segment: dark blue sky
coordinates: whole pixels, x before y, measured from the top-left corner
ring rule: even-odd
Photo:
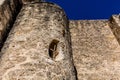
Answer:
[[[57,4],[62,7],[65,11],[69,19],[79,20],[80,19],[106,19],[111,18],[109,17],[113,14],[119,14],[120,12],[120,0],[47,0],[45,1],[52,2],[53,2]]]

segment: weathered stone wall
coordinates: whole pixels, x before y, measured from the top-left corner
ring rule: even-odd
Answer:
[[[120,46],[116,38],[113,34],[109,25],[109,22],[104,20],[83,20],[78,21],[70,21],[70,28],[72,43],[73,56],[74,62],[77,72],[78,80],[120,80],[120,66],[119,68],[120,62]]]
[[[5,40],[2,50],[0,54],[0,80],[120,80],[120,43],[120,15],[114,15],[108,20],[70,20],[68,21],[64,12],[60,7],[54,4],[50,3],[46,3],[40,2],[41,0],[0,0],[0,43],[3,43]],[[12,29],[8,37],[6,35],[9,31],[11,27]],[[18,17],[17,17],[18,12],[19,13]],[[6,42],[5,37],[7,37]],[[20,10],[22,6],[22,10]]]
[[[113,32],[117,39],[120,45],[120,15],[113,15],[110,19],[110,26]]]
[[[7,30],[9,30],[13,24],[16,17],[22,5],[21,6],[21,1],[17,0],[1,0],[0,3],[0,47],[4,37],[6,36]]]
[[[72,58],[71,47],[69,40],[70,40],[68,29],[68,21],[65,15],[65,14],[61,8],[53,4],[49,3],[33,3],[35,4],[30,4],[24,5],[21,11],[18,16],[16,21],[2,49],[1,53],[3,54],[1,59],[0,62],[0,80],[76,80],[75,72],[74,70],[74,66],[72,62]]]
[[[23,4],[27,4],[32,3],[44,1],[42,0],[21,0]]]

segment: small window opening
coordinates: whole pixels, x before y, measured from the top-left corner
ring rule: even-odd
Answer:
[[[57,46],[59,42],[59,41],[54,39],[50,44],[49,47],[49,56],[54,59],[57,54],[58,54],[57,50]]]
[[[65,37],[65,30],[62,30],[63,37]]]

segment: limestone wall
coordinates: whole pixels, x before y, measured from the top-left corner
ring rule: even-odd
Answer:
[[[27,4],[32,3],[44,1],[42,0],[21,0],[23,4]]]
[[[70,28],[72,43],[72,47],[74,63],[77,71],[77,74],[78,80],[120,80],[120,66],[119,68],[120,62],[120,46],[110,27],[109,25],[109,21],[105,20],[81,20],[77,21],[70,21]]]
[[[110,19],[110,26],[113,32],[117,39],[120,45],[120,15],[113,15]]]
[[[0,47],[2,42],[3,42],[3,38],[7,37],[6,36],[6,33],[10,31],[9,30],[12,26],[17,15],[21,7],[21,1],[17,0],[0,0]]]
[[[58,6],[52,3],[47,3],[41,2],[44,0],[0,0],[0,49],[2,48],[0,55],[0,80],[120,80],[120,15],[114,15],[108,20],[68,20],[66,16],[64,11]]]
[[[37,3],[33,4],[30,4],[24,5],[21,11],[18,16],[16,21],[4,45],[1,52],[3,54],[1,59],[0,66],[0,79],[3,80],[76,80],[75,72],[74,70],[74,66],[72,60],[71,46],[69,40],[70,40],[68,29],[68,21],[62,9],[55,5],[50,3]]]

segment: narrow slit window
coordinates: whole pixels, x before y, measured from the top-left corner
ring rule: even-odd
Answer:
[[[55,55],[58,55],[56,54],[57,52],[57,46],[59,42],[59,41],[55,39],[50,43],[49,48],[49,56],[54,59]]]

